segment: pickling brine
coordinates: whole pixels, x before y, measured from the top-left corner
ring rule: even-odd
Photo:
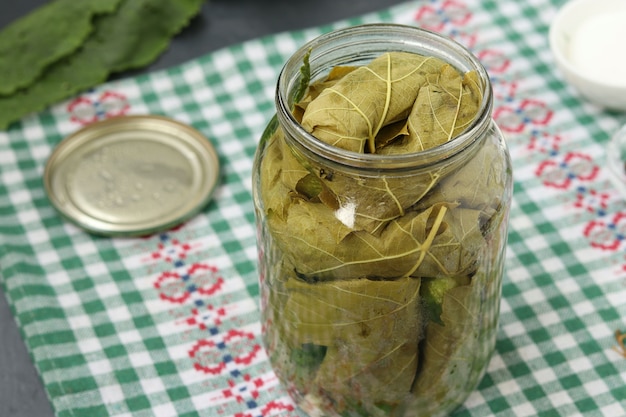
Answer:
[[[478,60],[462,46],[446,37],[414,27],[378,24],[358,26],[326,34],[306,44],[289,59],[279,77],[276,96],[277,113],[264,131],[254,160],[253,187],[257,220],[263,341],[273,370],[298,405],[311,416],[444,416],[457,408],[478,385],[495,347],[512,185],[511,163],[504,139],[491,117],[492,93],[488,76]]]

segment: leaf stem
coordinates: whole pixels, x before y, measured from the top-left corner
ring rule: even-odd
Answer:
[[[411,276],[419,267],[423,261],[433,242],[436,236],[443,221],[443,219],[447,211],[447,206],[442,206],[439,211],[431,229],[427,237],[420,247],[420,254],[419,258],[416,263],[413,267],[405,276]]]
[[[376,127],[374,132],[371,132],[368,141],[369,150],[372,154],[376,153],[376,146],[375,139],[378,133],[382,128],[386,119],[387,114],[389,109],[391,100],[392,84],[391,59],[391,55],[387,53],[387,73],[386,82],[387,86],[386,91],[385,104],[379,121]]]

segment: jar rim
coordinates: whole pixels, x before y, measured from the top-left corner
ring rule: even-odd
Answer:
[[[397,169],[427,166],[447,160],[470,146],[491,126],[493,94],[487,71],[476,56],[467,48],[451,38],[436,32],[414,26],[390,23],[367,23],[335,30],[321,35],[302,45],[287,61],[279,74],[275,98],[278,117],[282,125],[291,135],[302,139],[297,143],[320,157],[339,164],[357,168]],[[430,52],[434,55],[446,55],[441,59],[460,70],[475,70],[483,82],[483,95],[477,115],[465,131],[445,143],[423,151],[412,153],[389,155],[362,153],[346,150],[321,141],[303,128],[292,113],[293,90],[298,86],[302,76],[300,70],[307,54],[311,65],[318,59],[341,49],[354,47],[360,44],[374,45],[377,43],[395,43],[399,50],[411,51],[415,48]]]

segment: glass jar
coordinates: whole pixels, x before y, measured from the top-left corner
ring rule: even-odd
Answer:
[[[503,135],[492,119],[492,91],[486,70],[468,50],[446,37],[414,27],[388,24],[368,24],[330,32],[304,45],[286,63],[277,81],[276,114],[264,131],[254,160],[253,191],[257,223],[263,340],[273,369],[296,403],[311,416],[445,416],[463,403],[481,379],[495,346],[512,184],[511,163]],[[444,143],[421,151],[381,153],[365,144],[365,151],[341,148],[317,138],[306,129],[295,104],[302,101],[307,86],[333,77],[330,69],[361,67],[391,51],[438,58],[462,73],[473,72],[480,87],[479,105],[465,127]],[[362,103],[374,88],[365,84],[357,94]],[[344,125],[345,114],[328,116]]]

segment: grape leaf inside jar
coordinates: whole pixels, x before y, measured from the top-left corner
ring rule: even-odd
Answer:
[[[299,358],[289,363],[281,362],[286,375],[297,375],[287,383],[296,384],[296,390],[320,403],[329,404],[336,411],[357,409],[370,416],[406,404],[409,397],[436,402],[428,392],[443,392],[451,374],[436,371],[443,361],[457,367],[476,345],[474,336],[464,337],[468,330],[477,328],[482,306],[478,301],[495,273],[482,271],[488,224],[495,223],[504,186],[499,169],[483,166],[497,150],[491,142],[484,152],[478,147],[459,163],[436,164],[435,168],[401,174],[363,173],[326,166],[322,160],[305,156],[278,128],[267,140],[261,162],[260,194],[273,247],[272,264],[280,265],[265,277],[270,292],[268,300],[279,300],[269,307],[276,334],[269,336],[281,356]],[[476,72],[462,73],[440,59],[402,52],[392,52],[381,55],[362,67],[334,67],[326,78],[313,82],[292,111],[297,121],[318,140],[349,152],[387,155],[416,154],[452,141],[471,126],[480,110],[484,86]]]
[[[411,389],[418,363],[418,340],[423,328],[419,305],[420,279],[404,278],[393,281],[373,281],[362,279],[321,283],[310,285],[296,279],[289,280],[286,285],[289,296],[284,312],[284,326],[288,333],[286,337],[298,344],[307,345],[326,346],[327,350],[315,377],[315,384],[338,403],[358,400],[362,397],[371,397],[384,402],[397,402]]]
[[[353,152],[392,155],[420,152],[447,142],[465,130],[474,119],[480,106],[483,87],[475,71],[463,74],[437,58],[402,52],[392,52],[381,55],[366,66],[358,67],[341,67],[330,72],[327,79],[312,83],[308,93],[296,106],[295,115],[305,129],[318,139],[331,145]],[[426,194],[446,172],[428,171],[418,176],[404,177],[355,177],[338,172],[325,182],[325,186],[334,193],[340,207],[353,206],[354,218],[351,227],[372,233],[379,232],[386,223],[404,214]],[[324,168],[311,166],[310,171]]]
[[[350,67],[331,73],[327,80],[312,85],[314,98],[305,101],[301,122],[302,126],[317,138],[327,143],[346,150],[363,153],[376,153],[385,148],[377,147],[377,137],[380,133],[386,139],[390,127],[402,131],[403,124],[408,127],[408,148],[404,146],[397,153],[405,153],[421,151],[448,141],[464,130],[474,118],[481,101],[482,87],[476,73],[461,74],[455,69],[437,58],[402,52],[391,52],[380,56],[367,65],[355,69]]]

